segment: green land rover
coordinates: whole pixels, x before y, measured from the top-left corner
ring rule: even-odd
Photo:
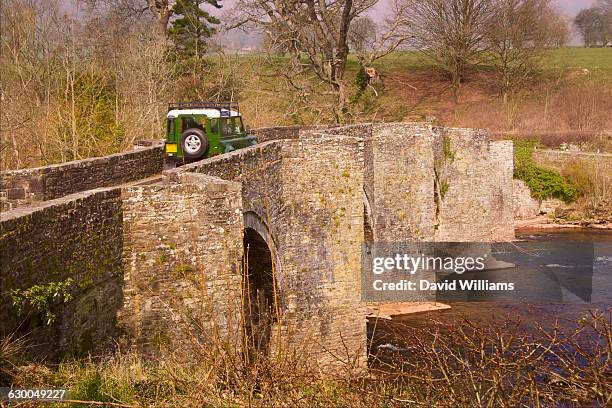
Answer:
[[[228,152],[256,144],[256,138],[247,134],[240,113],[238,104],[229,102],[178,102],[180,103],[169,104],[167,118],[167,131],[165,143],[165,150],[168,161],[178,164],[190,162]]]

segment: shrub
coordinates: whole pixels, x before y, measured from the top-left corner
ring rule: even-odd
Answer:
[[[45,377],[35,380],[28,370],[15,377],[14,384],[20,387],[58,387],[70,389],[70,398],[84,402],[80,406],[116,406],[161,407],[315,407],[396,408],[428,406],[433,407],[536,407],[607,407],[612,395],[609,373],[612,344],[610,315],[600,311],[591,311],[578,320],[572,320],[568,327],[543,328],[524,323],[519,319],[503,316],[493,323],[477,323],[464,318],[430,319],[422,326],[400,321],[378,322],[373,334],[369,369],[353,371],[348,365],[344,371],[321,373],[307,368],[306,355],[298,351],[260,358],[254,366],[236,366],[229,354],[219,357],[228,350],[221,348],[213,354],[203,355],[196,351],[192,364],[167,356],[157,361],[148,361],[137,355],[118,353],[100,360],[66,361]],[[394,348],[380,347],[384,342]]]
[[[366,89],[367,85],[367,77],[365,69],[362,65],[357,73],[354,81],[357,88],[357,91],[354,97],[355,101],[361,97],[364,93]]]
[[[126,136],[125,125],[117,118],[117,96],[114,86],[108,84],[106,80],[100,76],[87,73],[79,76],[69,84],[70,91],[66,93],[63,109],[71,114],[62,118],[58,130],[62,141],[65,146],[65,159],[74,160],[85,157],[100,156],[118,152]]]
[[[577,196],[577,191],[575,186],[557,172],[537,165],[532,158],[532,152],[534,148],[538,146],[538,142],[533,140],[514,140],[514,177],[523,181],[527,184],[531,191],[532,196],[537,199],[556,198],[560,199],[567,203],[574,201]]]
[[[565,168],[562,171],[562,175],[572,183],[576,188],[578,195],[582,196],[593,195],[597,194],[597,187],[594,182],[590,170],[585,163],[577,161],[571,163]]]
[[[107,399],[102,390],[103,386],[103,381],[99,372],[92,370],[83,370],[82,375],[77,383],[73,385],[72,398],[79,400],[105,401]]]
[[[22,363],[24,352],[28,345],[26,337],[19,337],[14,334],[9,334],[0,339],[0,384],[10,384],[16,367]]]
[[[45,324],[49,325],[55,321],[56,317],[52,307],[60,303],[66,303],[72,300],[72,289],[74,285],[74,281],[71,277],[64,281],[56,282],[50,282],[45,284],[35,285],[25,290],[17,289],[11,291],[11,297],[15,308],[20,315],[27,311],[34,310],[37,312],[44,314]]]
[[[355,78],[355,85],[357,85],[357,89],[359,90],[359,95],[361,95],[365,90],[368,85],[368,81],[364,67],[360,67]]]
[[[496,321],[491,323],[477,322],[467,317],[428,319],[426,325],[413,325],[409,321],[384,323],[385,343],[395,345],[394,349],[380,349],[371,359],[384,370],[395,373],[405,386],[397,391],[402,400],[410,399],[415,402],[412,406],[428,405],[434,407],[544,407],[607,407],[612,399],[612,385],[609,378],[612,344],[610,315],[606,312],[591,310],[567,326],[555,322],[553,327],[545,327],[510,316],[503,318],[496,316]]]

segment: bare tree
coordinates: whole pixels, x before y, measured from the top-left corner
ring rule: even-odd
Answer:
[[[484,41],[484,31],[491,16],[492,8],[491,0],[404,0],[404,6],[399,11],[405,15],[402,21],[411,34],[413,46],[433,59],[450,77],[455,95],[457,97],[462,80],[469,67],[479,63],[486,51],[486,45]]]
[[[337,121],[343,121],[348,99],[347,85],[344,77],[347,58],[349,51],[348,37],[353,20],[376,4],[377,0],[299,0],[239,0],[237,6],[244,24],[250,24],[261,28],[268,36],[278,38],[291,44],[298,53],[305,53],[308,61],[303,61],[298,58],[292,58],[290,67],[283,68],[282,73],[285,77],[302,74],[307,71],[313,72],[320,80],[329,85],[336,99],[334,113]]]
[[[557,45],[567,40],[567,24],[551,5],[550,0],[494,0],[493,7],[484,35],[484,40],[490,59],[490,63],[495,69],[500,90],[505,104],[510,92],[532,76],[536,68],[536,64],[545,47]]]
[[[165,37],[167,33],[169,22],[172,15],[172,8],[174,4],[174,0],[80,0],[88,4],[93,8],[102,8],[104,13],[108,14],[112,14],[125,20],[132,20],[140,18],[147,13],[151,13],[154,17],[157,23],[157,29],[158,33]]]
[[[349,45],[352,51],[360,54],[369,51],[372,47],[377,35],[378,30],[378,26],[370,16],[364,16],[355,19],[350,28],[348,36]]]
[[[570,31],[571,23],[566,14],[560,13],[553,9],[553,12],[548,15],[549,19],[548,28],[550,36],[551,41],[549,45],[557,48],[565,46],[569,42],[570,38]]]
[[[264,33],[263,40],[263,49],[269,50],[282,56],[289,54],[293,58],[299,58],[300,53],[298,47],[296,43],[291,36],[287,36],[284,32],[275,33],[269,32]]]
[[[359,75],[364,75],[365,83],[361,85],[369,86],[377,96],[379,95],[374,85],[382,85],[382,75],[372,66],[375,61],[393,52],[410,39],[410,34],[406,29],[409,23],[406,19],[405,10],[409,3],[397,0],[392,3],[390,16],[386,18],[381,26],[377,24],[368,16],[360,17],[355,20],[349,33],[349,43],[356,56],[361,68]],[[384,31],[380,29],[384,26]]]
[[[166,35],[167,30],[170,18],[172,14],[172,10],[173,2],[170,0],[147,0],[148,8],[157,18],[159,30],[165,35]]]
[[[411,6],[409,2],[398,0],[394,0],[390,6],[390,14],[379,27],[369,16],[361,17],[356,20],[351,28],[350,41],[357,56],[360,65],[364,67],[371,67],[373,62],[393,52],[410,39],[411,33],[406,28],[410,26],[410,22],[406,11]]]
[[[173,82],[173,69],[166,57],[166,46],[150,28],[152,20],[135,20],[130,24],[124,24],[123,17],[107,10],[97,9],[101,14],[82,13],[79,2],[67,12],[64,0],[4,0],[0,17],[2,27],[0,77],[0,165],[2,169],[34,166],[96,155],[109,154],[129,146],[134,137],[159,137],[163,110],[170,94],[167,85]]]
[[[598,3],[598,7],[602,10],[603,18],[603,25],[605,34],[606,42],[602,45],[606,46],[610,45],[609,43],[612,38],[612,0],[600,0]]]
[[[588,47],[595,45],[602,42],[603,22],[603,16],[600,9],[593,7],[588,9],[584,9],[579,12],[574,20],[574,23],[583,40],[585,45]]]
[[[54,149],[61,150],[58,141],[53,140],[53,128],[55,108],[58,93],[62,91],[63,72],[57,68],[62,67],[60,55],[66,52],[66,21],[61,10],[61,4],[56,0],[4,0],[0,17],[0,24],[2,31],[0,46],[2,61],[0,65],[0,163],[1,169],[26,167],[38,163],[46,163],[48,158],[54,155]]]
[[[612,37],[612,0],[599,0],[596,5],[590,8],[581,10],[575,18],[574,23],[584,42],[587,47],[600,45],[606,46]]]

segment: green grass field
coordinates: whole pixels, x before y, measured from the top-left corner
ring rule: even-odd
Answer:
[[[544,68],[549,69],[578,69],[601,70],[612,71],[612,48],[595,48],[565,47],[564,48],[552,49],[547,50],[544,54],[541,61]],[[375,63],[377,67],[388,70],[425,70],[431,68],[433,65],[432,61],[423,53],[418,51],[399,51],[391,54],[381,59]],[[349,59],[349,69],[352,65],[357,63],[356,57],[352,55]]]
[[[545,50],[541,60],[542,67],[546,69],[583,69],[607,71],[612,72],[612,48],[598,48],[565,47],[561,48]],[[377,68],[392,72],[407,71],[421,71],[436,68],[434,63],[425,53],[418,51],[396,51],[378,60],[373,64]],[[243,63],[261,63],[262,54],[243,54],[238,57]],[[358,68],[358,63],[356,54],[350,54],[347,60],[347,72],[356,72]],[[287,59],[279,56],[271,60],[281,63]],[[307,62],[304,55],[304,62]],[[216,61],[216,57],[211,60]]]
[[[588,48],[566,47],[564,48],[547,50],[542,62],[545,68],[576,69],[603,70],[608,71],[612,71],[612,48]]]
[[[434,65],[432,60],[428,56],[421,52],[417,51],[396,51],[382,58],[373,64],[378,68],[395,71],[398,70],[425,70],[433,67]],[[357,56],[351,55],[348,62],[349,69],[353,62],[357,67]]]

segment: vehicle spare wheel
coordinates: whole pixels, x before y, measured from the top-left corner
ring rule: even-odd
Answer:
[[[208,140],[206,134],[203,130],[195,128],[191,128],[193,129],[188,129],[182,133],[181,141],[181,145],[184,157],[192,159],[198,159],[203,157],[208,149]]]

